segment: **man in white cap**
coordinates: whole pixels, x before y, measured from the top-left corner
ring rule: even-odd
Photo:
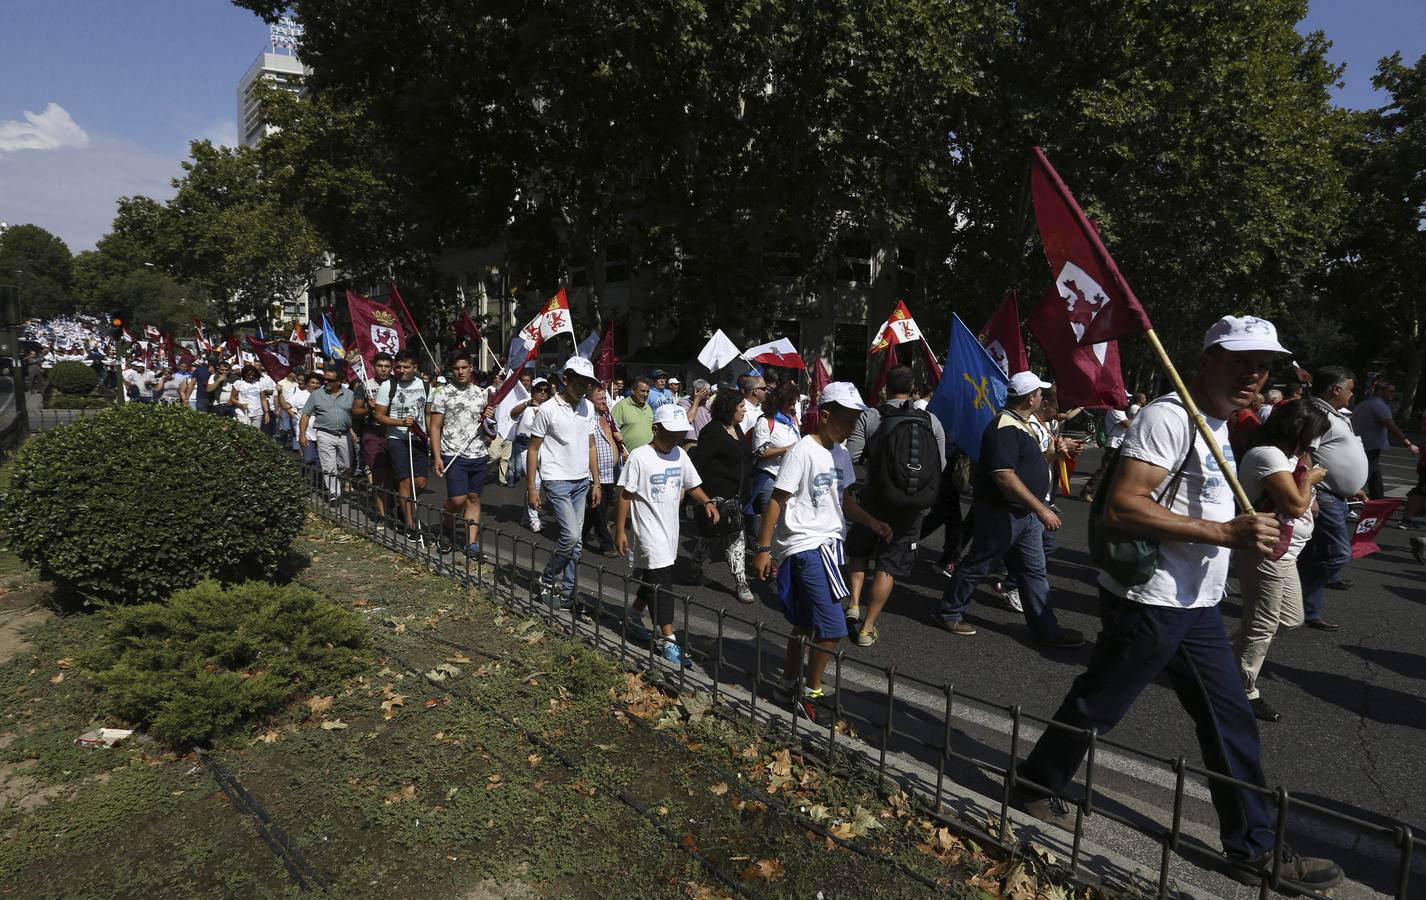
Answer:
[[[631,451],[618,479],[620,494],[615,516],[615,549],[622,556],[631,550],[625,527],[632,510],[635,538],[631,559],[634,581],[640,582],[632,612],[637,624],[645,607],[653,604],[653,622],[658,632],[656,650],[671,664],[687,667],[693,665],[674,637],[673,567],[678,554],[680,501],[686,491],[714,525],[718,518],[716,503],[701,489],[701,477],[680,445],[693,429],[684,410],[674,404],[664,404],[655,411],[652,441]]]
[[[772,572],[774,548],[778,557],[778,594],[785,614],[795,630],[787,646],[781,687],[791,694],[806,671],[798,708],[814,720],[819,700],[825,705],[824,671],[838,644],[848,633],[841,601],[850,594],[840,571],[845,562],[842,536],[848,520],[859,522],[888,542],[894,537],[891,527],[863,510],[848,491],[855,479],[850,455],[843,445],[866,407],[855,387],[846,381],[827,384],[819,396],[819,421],[816,433],[802,437],[784,454],[761,524],[753,569],[761,580]],[[803,640],[812,642],[804,668]]]
[[[1330,860],[1302,857],[1277,842],[1275,804],[1265,786],[1258,729],[1220,611],[1232,548],[1269,555],[1279,540],[1278,518],[1264,514],[1235,515],[1234,497],[1228,482],[1176,393],[1142,407],[1123,444],[1117,469],[1105,487],[1104,524],[1124,533],[1158,542],[1153,573],[1135,584],[1125,584],[1103,571],[1099,577],[1102,629],[1086,671],[1076,678],[1054,719],[1066,727],[1049,727],[1018,770],[1019,785],[1011,800],[1016,807],[1058,827],[1073,828],[1074,815],[1059,795],[1068,788],[1088,749],[1087,731],[1110,732],[1149,683],[1163,674],[1193,719],[1205,765],[1216,777],[1209,786],[1232,876],[1251,885],[1270,875],[1278,862],[1282,879],[1317,893],[1341,883],[1343,871]],[[1197,371],[1189,390],[1231,466],[1227,419],[1236,410],[1246,408],[1264,383],[1275,355],[1286,353],[1271,322],[1255,317],[1227,316],[1208,329]],[[1243,781],[1260,789],[1242,789],[1221,779]]]
[[[600,505],[601,497],[594,433],[595,413],[587,395],[597,382],[591,360],[573,355],[563,366],[563,386],[558,394],[539,406],[532,425],[527,457],[527,506],[537,510],[545,507],[554,515],[559,531],[555,551],[545,567],[541,580],[541,597],[560,609],[573,599],[586,504]]]
[[[1061,627],[1049,602],[1049,585],[1044,549],[1044,532],[1059,530],[1061,519],[1045,499],[1050,496],[1050,462],[1059,446],[1054,441],[1046,451],[1031,420],[1041,404],[1043,390],[1051,386],[1029,371],[1011,375],[1006,406],[992,419],[983,433],[973,509],[975,528],[972,544],[956,568],[951,585],[944,592],[936,621],[953,634],[965,636],[976,634],[976,629],[963,619],[977,586],[989,576],[993,566],[1003,559],[1010,577],[1016,583],[1032,641],[1044,647],[1067,648],[1083,644],[1083,633]]]

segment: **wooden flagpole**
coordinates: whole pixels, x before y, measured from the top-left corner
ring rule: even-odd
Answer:
[[[1233,467],[1229,465],[1215,436],[1208,426],[1206,421],[1154,330],[1151,328],[1144,333],[1152,349],[1158,358],[1196,427],[1228,482],[1240,507],[1245,514],[1252,514],[1256,511],[1244,491]]]

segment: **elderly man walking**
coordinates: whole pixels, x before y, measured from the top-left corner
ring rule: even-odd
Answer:
[[[1078,770],[1088,750],[1088,729],[1107,734],[1123,717],[1146,686],[1163,674],[1194,721],[1204,763],[1214,775],[1265,788],[1259,733],[1219,608],[1228,575],[1230,549],[1270,554],[1279,540],[1279,520],[1268,514],[1235,515],[1234,497],[1228,481],[1178,394],[1168,394],[1142,408],[1122,446],[1119,467],[1105,488],[1104,523],[1120,532],[1157,541],[1156,564],[1148,579],[1125,585],[1107,571],[1099,577],[1102,628],[1086,671],[1076,678],[1053,719],[1063,727],[1049,726],[1018,770],[1014,806],[1051,824],[1072,829],[1075,818],[1061,797]],[[1258,318],[1228,316],[1209,328],[1190,393],[1231,466],[1227,418],[1253,401],[1276,355],[1286,353],[1271,322]],[[1277,841],[1275,808],[1268,791],[1243,788],[1216,778],[1208,784],[1232,876],[1245,883],[1258,884],[1279,862],[1281,878],[1316,892],[1341,883],[1343,871],[1330,860],[1302,857]]]

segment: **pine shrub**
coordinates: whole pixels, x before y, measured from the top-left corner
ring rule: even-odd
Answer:
[[[289,548],[303,520],[304,483],[297,465],[269,436],[235,421],[192,411],[181,405],[125,404],[32,437],[15,455],[13,477],[3,498],[11,547],[44,577],[83,596],[117,602],[160,600],[207,577],[227,582],[270,577]]]
[[[225,587],[211,580],[173,594],[168,602],[109,607],[105,614],[111,621],[104,643],[84,658],[83,665],[95,673],[106,689],[109,711],[174,747],[205,744],[239,729],[255,717],[277,711],[301,695],[326,690],[365,669],[366,627],[361,617],[300,586],[252,581]]]
[[[71,360],[59,362],[49,371],[49,382],[58,393],[69,395],[86,395],[92,393],[98,384],[98,377],[94,369],[86,363]]]

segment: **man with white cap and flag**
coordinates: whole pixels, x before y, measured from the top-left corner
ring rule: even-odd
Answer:
[[[1049,585],[1044,549],[1044,532],[1058,530],[1061,519],[1045,499],[1050,495],[1050,462],[1058,448],[1057,440],[1046,451],[1031,420],[1041,403],[1043,390],[1051,386],[1029,371],[1011,375],[1006,406],[992,419],[983,432],[973,512],[976,524],[973,540],[942,599],[936,621],[953,634],[965,636],[976,634],[976,629],[963,619],[977,586],[989,576],[992,568],[1002,559],[1018,588],[1031,640],[1043,647],[1065,648],[1083,645],[1083,634],[1060,626],[1049,602]]]
[[[841,600],[851,595],[840,572],[844,559],[843,536],[848,519],[864,525],[886,542],[894,538],[890,526],[864,511],[848,491],[855,479],[850,455],[843,444],[866,407],[855,387],[847,382],[833,382],[823,389],[819,398],[819,421],[816,433],[802,437],[784,454],[761,524],[753,567],[759,578],[766,580],[773,569],[773,550],[778,556],[777,586],[779,598],[794,632],[787,645],[782,687],[791,694],[804,674],[802,696],[797,698],[799,709],[815,720],[815,706],[830,693],[823,686],[823,674],[838,644],[848,633]],[[804,671],[803,640],[811,643]]]
[[[532,422],[527,460],[527,506],[536,510],[544,507],[553,513],[559,531],[555,551],[544,570],[541,580],[541,597],[560,609],[573,599],[577,563],[580,556],[586,502],[598,507],[602,499],[594,433],[596,412],[586,396],[597,383],[591,360],[573,355],[563,366],[563,384],[559,393],[540,406]]]

